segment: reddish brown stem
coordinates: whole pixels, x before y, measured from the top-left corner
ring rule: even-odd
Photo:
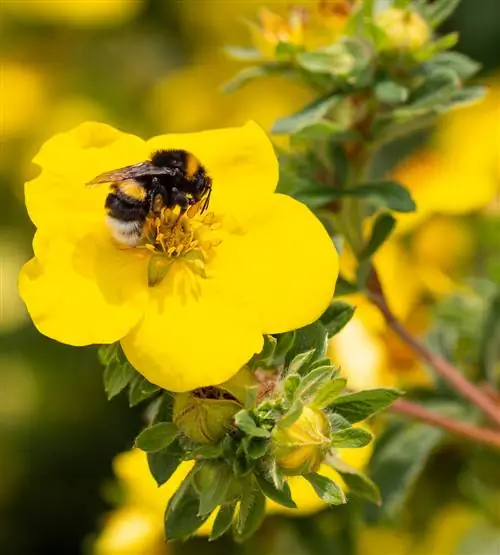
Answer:
[[[452,419],[436,412],[432,412],[421,406],[410,401],[399,399],[391,405],[391,411],[406,416],[428,423],[433,426],[438,427],[458,437],[464,438],[500,449],[500,433],[493,430],[478,427]]]
[[[395,333],[404,341],[445,380],[451,387],[476,406],[495,424],[500,428],[500,409],[491,398],[491,397],[474,384],[468,381],[462,373],[444,358],[432,352],[416,338],[399,322],[390,309],[385,299],[376,271],[373,269],[369,280],[370,298],[383,314],[388,324]]]

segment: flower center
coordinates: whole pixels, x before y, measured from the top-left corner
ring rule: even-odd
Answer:
[[[144,229],[144,238],[141,247],[147,249],[153,253],[149,266],[149,284],[154,285],[163,279],[175,261],[181,260],[187,264],[194,273],[202,277],[206,278],[205,267],[214,253],[214,248],[221,243],[220,231],[221,227],[221,218],[211,212],[200,214],[200,206],[194,205],[185,213],[180,215],[178,208],[174,209],[163,208],[156,214],[149,217],[146,221]]]

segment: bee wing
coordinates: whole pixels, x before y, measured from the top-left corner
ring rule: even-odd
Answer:
[[[159,175],[175,175],[175,170],[171,168],[154,166],[151,162],[147,161],[133,165],[109,171],[101,174],[89,181],[86,185],[89,186],[94,186],[99,184],[108,183],[119,182],[144,176]]]

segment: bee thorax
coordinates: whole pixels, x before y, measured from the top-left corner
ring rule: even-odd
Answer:
[[[132,247],[136,246],[142,238],[143,228],[143,224],[139,221],[123,221],[115,218],[107,214],[106,221],[111,231],[114,238],[122,244]]]

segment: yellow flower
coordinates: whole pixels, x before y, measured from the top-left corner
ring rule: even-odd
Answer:
[[[153,514],[138,508],[130,507],[124,507],[115,511],[109,515],[93,547],[93,555],[166,555],[169,550],[165,544],[161,528],[157,524],[157,520]]]
[[[274,59],[275,55],[276,47],[281,43],[296,45],[302,45],[304,42],[304,27],[306,14],[304,9],[297,8],[293,8],[289,10],[286,16],[279,15],[263,7],[258,14],[258,25],[250,23],[250,27],[254,44],[258,48],[265,59]]]
[[[210,128],[217,125],[240,126],[250,119],[255,121],[268,132],[277,119],[296,111],[312,99],[311,93],[304,87],[291,81],[276,76],[251,82],[241,89],[231,94],[225,93],[221,90],[221,85],[229,80],[239,69],[238,65],[230,61],[208,64],[196,60],[194,64],[174,72],[158,82],[147,101],[147,108],[153,123],[162,127],[167,126],[175,132],[191,132],[201,128]],[[273,137],[273,142],[285,146],[285,137]],[[179,103],[191,107],[188,109],[178,110]]]
[[[46,98],[45,84],[41,76],[33,69],[23,64],[6,60],[0,60],[0,142],[13,135],[19,134],[32,129],[35,122],[41,116]]]
[[[375,18],[375,23],[384,31],[386,41],[383,48],[387,50],[415,52],[427,43],[431,37],[431,31],[429,25],[419,13],[408,8],[403,9],[390,7],[378,13]]]
[[[2,2],[1,11],[20,17],[83,27],[123,23],[132,18],[139,12],[142,6],[143,0],[32,0],[30,1],[12,1]]]
[[[337,254],[323,226],[305,206],[289,197],[274,193],[278,177],[278,163],[266,134],[253,122],[242,127],[180,135],[164,135],[145,141],[102,124],[87,123],[49,140],[34,159],[43,172],[25,186],[26,202],[30,218],[38,228],[33,243],[35,257],[22,268],[19,283],[20,293],[37,328],[46,336],[71,345],[107,344],[120,340],[128,359],[149,381],[170,390],[181,392],[226,381],[255,353],[262,349],[262,334],[278,333],[304,326],[318,318],[330,302],[337,274]],[[108,187],[87,188],[85,183],[99,173],[148,159],[152,151],[173,148],[191,151],[206,168],[214,183],[208,213],[185,216],[172,235],[172,214],[164,209],[155,242],[146,247],[127,248],[117,243],[105,223],[104,202]],[[149,262],[169,264],[168,276],[148,286]],[[180,256],[183,248],[195,251],[191,259]]]

